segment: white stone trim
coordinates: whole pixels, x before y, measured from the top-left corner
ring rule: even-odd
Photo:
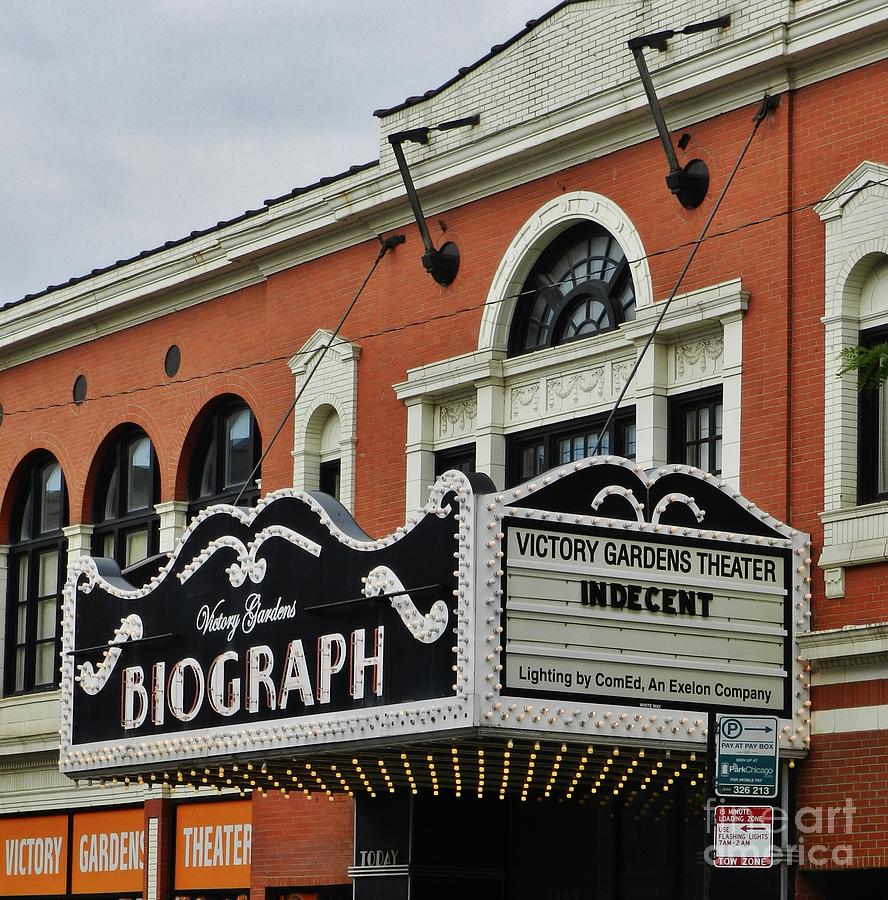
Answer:
[[[816,738],[819,734],[829,734],[888,730],[888,705],[877,705],[875,706],[853,707],[833,709],[814,710],[812,717],[812,736]]]
[[[146,890],[146,900],[157,900],[158,894],[159,866],[160,861],[159,846],[159,817],[153,816],[148,818],[144,864],[145,868]]]
[[[653,301],[651,277],[644,246],[636,228],[620,207],[605,196],[593,192],[577,191],[556,197],[541,207],[521,226],[504,254],[491,283],[482,317],[478,343],[478,350],[507,350],[509,330],[519,293],[529,272],[539,256],[558,235],[569,227],[583,221],[598,223],[615,237],[629,260],[638,308],[650,305]]]
[[[824,451],[824,551],[818,563],[827,573],[829,598],[844,596],[844,577],[836,569],[888,560],[888,503],[857,505],[858,462],[858,389],[854,373],[839,377],[842,349],[859,344],[860,329],[888,322],[888,309],[861,320],[860,289],[868,272],[879,258],[888,258],[888,166],[866,160],[845,178],[814,208],[825,224],[825,312],[822,320],[825,326]]]
[[[9,545],[0,545],[0,622],[6,623],[8,610],[9,576],[8,566],[9,562]],[[5,695],[6,649],[6,640],[7,628],[3,626],[0,630],[0,662],[2,666],[0,670],[0,695]]]
[[[357,383],[360,348],[357,344],[338,338],[330,347],[306,386],[295,408],[293,458],[293,486],[298,490],[318,490],[321,459],[321,432],[325,421],[332,412],[338,416],[340,425],[340,503],[353,512],[355,491],[355,449],[357,438]],[[295,393],[299,392],[315,365],[318,355],[331,339],[333,333],[320,328],[288,363],[295,380]]]
[[[92,538],[94,530],[94,525],[76,523],[65,527],[61,530],[66,538],[68,564],[81,557],[92,554]]]
[[[410,370],[406,381],[393,386],[397,396],[407,407],[407,509],[419,506],[433,479],[435,451],[466,441],[466,435],[451,441],[437,431],[437,410],[443,405],[465,402],[474,395],[477,401],[475,424],[476,466],[499,486],[504,485],[506,435],[531,428],[608,412],[661,310],[654,302],[640,305],[636,319],[600,336],[507,359],[504,347],[490,347]],[[656,467],[666,462],[668,402],[672,396],[721,385],[723,392],[722,479],[739,487],[742,371],[742,321],[749,299],[738,278],[675,297],[624,401],[636,406],[637,463],[644,467]],[[491,294],[488,299],[491,311],[482,327],[482,342],[503,343],[509,331]],[[707,347],[695,364],[679,371],[675,361],[682,348]],[[500,285],[506,290],[513,278],[511,272],[530,270],[516,259],[509,267],[501,267]],[[538,252],[539,246],[532,241],[527,246]]]
[[[802,657],[813,664],[818,669],[845,665],[864,664],[888,661],[888,623],[846,626],[842,628],[807,632],[797,635]]]
[[[159,552],[164,553],[171,552],[184,532],[187,525],[188,502],[183,501],[166,501],[155,505],[155,511],[159,518]]]

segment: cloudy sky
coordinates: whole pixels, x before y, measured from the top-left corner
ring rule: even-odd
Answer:
[[[371,112],[437,86],[553,6],[557,0],[97,0],[0,0],[0,118],[3,140],[0,163],[0,305],[256,207],[269,198],[376,157],[377,123]]]

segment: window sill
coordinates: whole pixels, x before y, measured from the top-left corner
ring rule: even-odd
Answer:
[[[888,562],[888,500],[820,513],[824,528],[823,550],[818,561],[826,576],[826,597],[833,599],[844,597],[844,569],[848,567]]]
[[[25,694],[13,695],[0,699],[0,755],[16,754],[58,749],[59,741],[60,693],[57,689],[48,689]]]

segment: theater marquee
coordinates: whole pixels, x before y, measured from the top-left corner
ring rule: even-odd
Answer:
[[[221,505],[198,515],[167,565],[143,588],[128,584],[111,561],[83,558],[71,568],[65,594],[61,766],[68,773],[173,764],[179,760],[431,731],[439,721],[471,725],[468,676],[454,675],[457,666],[469,673],[466,624],[471,618],[472,491],[467,477],[457,473],[434,486],[429,505],[393,535],[376,541],[368,537],[333,499],[283,491],[250,512]]]
[[[643,472],[631,461],[613,457],[575,462],[501,493],[479,507],[478,533],[495,528],[496,539],[479,545],[478,568],[495,566],[497,578],[484,585],[497,612],[485,640],[493,651],[484,658],[491,668],[477,676],[496,682],[482,715],[492,725],[549,732],[602,733],[694,741],[702,737],[710,711],[767,712],[780,716],[784,747],[804,749],[809,733],[807,680],[794,648],[796,632],[809,628],[811,546],[807,537],[772,518],[715,476],[681,465]]]
[[[222,506],[200,513],[163,569],[145,586],[129,585],[109,560],[80,559],[71,569],[65,591],[61,769],[74,778],[134,771],[170,780],[185,761],[291,757],[317,751],[492,734],[492,729],[584,742],[630,740],[705,747],[709,713],[763,713],[778,716],[781,752],[804,752],[810,739],[809,686],[795,636],[809,627],[811,549],[807,536],[772,518],[717,477],[680,465],[644,472],[631,461],[611,457],[577,461],[499,493],[485,477],[449,472],[437,480],[427,507],[389,537],[371,540],[333,499],[284,491],[249,512]]]

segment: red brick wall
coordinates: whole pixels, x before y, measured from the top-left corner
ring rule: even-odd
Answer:
[[[174,807],[172,801],[165,799],[150,799],[145,801],[144,808],[145,852],[145,865],[143,891],[143,896],[148,896],[148,879],[149,873],[148,860],[149,821],[153,818],[158,818],[157,877],[157,897],[169,897],[172,886],[172,877],[174,857],[173,837],[174,821]]]
[[[336,796],[332,800],[323,794],[312,795],[310,799],[301,794],[294,794],[288,799],[270,794],[264,797],[254,796],[252,803],[253,815],[253,842],[251,898],[262,900],[268,888],[306,887],[349,884],[347,869],[353,863],[354,850],[353,839],[354,805],[350,797]]]
[[[798,810],[804,807],[815,811],[806,815],[802,821],[813,828],[819,814],[823,828],[803,836],[808,849],[818,844],[825,848],[822,865],[802,866],[814,872],[843,868],[832,855],[835,849],[840,859],[848,854],[835,848],[848,847],[854,870],[888,866],[888,732],[858,732],[853,733],[815,735],[808,759],[797,768],[798,775],[796,799]],[[828,829],[828,812],[829,808],[841,808],[842,812],[835,814],[832,833]],[[845,812],[849,801],[853,806],[849,828]]]

